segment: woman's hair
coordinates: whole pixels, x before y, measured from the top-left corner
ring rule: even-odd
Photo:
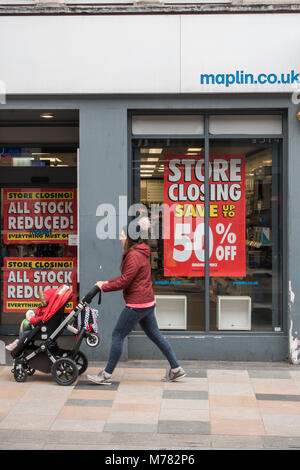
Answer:
[[[130,250],[134,248],[135,246],[140,244],[143,243],[147,243],[147,240],[142,239],[140,238],[136,240],[130,239],[132,238],[127,237],[126,240],[124,247],[124,251]]]
[[[126,241],[124,246],[124,250],[122,258],[122,260],[120,268],[122,269],[122,267],[124,259],[124,254],[128,251],[133,249],[138,245],[142,243],[144,243],[148,244],[148,239],[150,227],[150,222],[148,218],[146,217],[142,217],[139,221],[137,225],[138,231],[138,233],[135,238],[131,238],[131,237],[128,230],[128,225],[123,227],[123,231],[126,237]]]

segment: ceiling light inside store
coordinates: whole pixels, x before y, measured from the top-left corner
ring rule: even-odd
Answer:
[[[39,116],[42,118],[46,119],[50,119],[54,118],[54,114],[50,113],[43,113]]]
[[[51,157],[40,157],[39,160],[48,160],[52,162],[62,162],[62,160],[58,158],[54,157],[55,158]]]
[[[156,165],[140,165],[140,168],[143,169],[150,169],[155,168]]]
[[[163,149],[161,148],[152,148],[154,149],[149,149],[149,153],[152,154],[161,154]]]
[[[50,155],[50,153],[42,152],[33,152],[31,153],[33,156],[40,155]]]
[[[199,152],[203,150],[203,148],[188,148],[187,151],[190,152]]]
[[[155,162],[159,161],[159,157],[147,157],[146,161],[151,162]]]

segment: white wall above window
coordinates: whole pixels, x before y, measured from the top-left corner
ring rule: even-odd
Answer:
[[[5,44],[0,50],[0,83],[6,84],[6,94],[75,93],[117,94],[122,93],[182,93],[292,93],[300,90],[296,80],[300,73],[300,58],[299,49],[300,39],[299,14],[198,15],[150,15],[44,15],[0,16],[0,44]],[[16,73],[11,64],[12,57],[22,73]],[[245,77],[252,77],[249,82]]]
[[[211,116],[209,120],[209,130],[210,134],[273,134],[278,135],[282,134],[282,119],[280,115],[220,115],[216,116]]]
[[[132,134],[135,135],[196,135],[203,134],[204,130],[204,121],[202,116],[187,115],[177,116],[159,116],[133,116],[132,121]]]

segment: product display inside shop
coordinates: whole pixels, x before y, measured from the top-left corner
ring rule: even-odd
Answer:
[[[41,147],[6,147],[0,145],[0,166],[7,167],[68,167],[77,165],[77,157],[76,148],[61,152],[58,148],[49,147],[45,146]]]
[[[221,330],[281,331],[282,325],[281,298],[282,294],[281,265],[281,254],[282,235],[280,230],[282,213],[282,178],[281,145],[278,139],[230,139],[225,140],[211,139],[209,149],[209,215],[208,219],[209,226],[209,307],[210,331]],[[162,329],[184,329],[190,331],[203,331],[205,327],[205,287],[204,276],[208,269],[205,265],[205,201],[204,142],[200,140],[170,139],[138,139],[133,146],[134,163],[133,168],[134,202],[140,202],[151,218],[153,232],[149,242],[151,246],[151,261],[154,290],[161,307],[156,310]],[[167,306],[172,302],[172,310]]]
[[[73,291],[73,296],[66,307],[66,312],[70,312],[77,301],[77,199],[76,180],[73,184],[68,181],[66,186],[45,185],[37,186],[32,183],[23,187],[17,180],[17,184],[0,188],[1,200],[1,327],[18,327],[27,310],[36,309],[40,304],[40,289],[57,288],[65,284]],[[38,156],[32,157],[32,149],[22,148],[18,156],[11,150],[6,149],[6,155],[0,157],[0,163],[15,167],[20,166],[30,166],[39,164],[41,169],[38,178],[49,181],[50,175],[55,181],[57,173],[61,171],[60,166],[72,167],[77,161],[77,154],[70,152],[59,152],[60,163],[53,152],[45,159],[43,153]],[[51,174],[47,170],[53,166]]]
[[[40,289],[57,288],[63,285],[68,285],[73,292],[73,297],[67,306],[66,312],[71,311],[76,302],[77,282],[77,246],[72,243],[72,239],[77,233],[77,190],[72,188],[1,188],[1,229],[2,241],[1,248],[2,320],[2,324],[14,325],[19,323],[20,316],[24,316],[27,310],[37,308],[39,304]],[[40,213],[38,217],[33,214]]]

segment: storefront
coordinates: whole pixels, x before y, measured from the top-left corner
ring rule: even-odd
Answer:
[[[1,127],[0,131],[1,137],[0,178],[1,192],[1,300],[1,334],[14,334],[27,309],[36,309],[39,304],[39,288],[57,287],[61,284],[68,284],[75,294],[66,309],[70,312],[77,300],[77,170],[78,148],[78,111],[58,111],[45,113],[41,110],[29,111],[14,111],[2,110],[0,114]],[[52,119],[56,121],[54,125],[49,123]]]
[[[94,282],[118,275],[121,254],[119,233],[133,204],[147,212],[152,221],[151,262],[158,322],[180,359],[258,361],[298,360],[298,333],[300,326],[298,303],[300,284],[298,239],[300,214],[298,191],[300,124],[298,120],[297,82],[300,66],[296,45],[300,38],[297,27],[298,14],[267,16],[267,22],[259,15],[209,15],[204,21],[202,15],[168,16],[85,17],[36,18],[36,28],[30,31],[26,17],[7,18],[1,33],[14,24],[20,37],[26,33],[28,49],[25,67],[36,70],[31,79],[20,81],[5,67],[6,102],[0,105],[1,235],[1,334],[15,334],[24,311],[37,301],[38,287],[67,283],[74,291],[73,304],[89,290]],[[99,317],[101,344],[97,349],[86,351],[93,361],[107,358],[112,330],[122,304],[122,293],[104,294]],[[137,327],[126,342],[123,359],[160,359],[161,355]],[[39,43],[33,40],[37,29],[50,30],[55,20],[56,35],[51,46],[46,37]],[[275,49],[267,34],[279,25],[283,33],[280,49]],[[12,43],[10,53],[21,61],[21,51]],[[103,44],[98,57],[89,43]],[[56,46],[51,64],[44,57]],[[212,24],[216,33],[213,39],[206,34]],[[257,30],[256,38],[248,42],[255,23]],[[160,24],[150,43],[148,33]],[[70,43],[78,55],[66,54]],[[9,56],[6,50],[1,57],[6,64]],[[121,44],[116,38],[116,31],[124,39]],[[63,40],[66,26],[71,33]],[[44,113],[52,114],[52,119],[42,117]],[[137,33],[141,39],[137,45],[135,41]]]

